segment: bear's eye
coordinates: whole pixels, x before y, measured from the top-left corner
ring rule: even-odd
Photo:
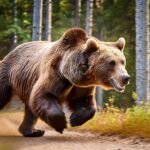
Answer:
[[[113,60],[108,63],[112,66],[115,66],[116,64],[117,63]]]
[[[124,65],[126,63],[122,60],[121,59],[121,64]]]
[[[88,66],[85,64],[81,64],[80,67],[83,73],[87,71],[86,70],[88,69]]]

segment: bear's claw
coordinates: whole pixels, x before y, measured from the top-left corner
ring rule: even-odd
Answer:
[[[39,130],[33,129],[30,133],[26,133],[22,135],[25,137],[40,137],[44,135],[45,131],[43,130]]]
[[[61,134],[63,134],[64,129],[54,129]]]

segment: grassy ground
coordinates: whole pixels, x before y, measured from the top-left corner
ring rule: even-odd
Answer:
[[[99,149],[106,150],[144,150],[150,150],[149,138],[142,139],[144,138],[131,137],[125,138],[121,136],[100,136],[99,132],[100,133],[109,133],[107,134],[118,133],[127,134],[126,131],[129,131],[130,135],[139,135],[139,132],[135,134],[134,130],[132,130],[134,127],[127,129],[132,124],[126,125],[124,129],[122,125],[124,124],[120,125],[122,121],[117,121],[123,119],[124,113],[110,106],[108,109],[100,113],[97,113],[94,119],[79,128],[77,133],[74,127],[72,131],[65,130],[63,134],[60,134],[53,130],[43,122],[39,120],[37,123],[36,128],[43,129],[45,130],[45,135],[40,138],[24,138],[17,130],[19,126],[22,121],[24,113],[20,111],[21,112],[8,111],[10,112],[1,112],[0,115],[0,150],[44,150],[80,150],[92,150],[90,149],[99,150]],[[140,136],[148,135],[148,129],[146,127],[144,132],[142,131]],[[89,130],[94,131],[99,134],[90,133]],[[83,130],[89,131],[88,132],[83,132]],[[146,132],[147,134],[142,134]],[[102,119],[104,120],[97,120]],[[139,108],[138,111],[139,113]]]
[[[119,109],[114,107],[115,106],[107,106],[107,108],[106,109],[102,111],[97,113],[92,120],[89,121],[85,124],[78,128],[77,129],[90,131],[105,134],[120,134],[126,136],[135,136],[147,138],[147,137],[150,138],[150,103],[145,103],[147,104],[141,104],[141,106],[140,107],[136,106],[132,108],[128,108],[126,111],[120,110]]]
[[[69,129],[74,130],[78,130],[95,132],[97,133],[109,135],[114,134],[120,134],[124,136],[135,136],[147,138],[150,138],[150,103],[145,103],[144,105],[142,102],[140,107],[136,106],[132,107],[134,108],[129,108],[125,111],[126,110],[121,110],[113,106],[113,99],[112,97],[107,105],[106,103],[106,107],[103,111],[97,112],[93,119],[89,121],[80,127],[74,128],[69,127]],[[20,135],[17,131],[17,129],[21,123],[23,118],[24,113],[20,111],[20,112],[15,111],[11,112],[7,112],[3,111],[0,114],[1,125],[0,126],[0,131],[1,135],[5,135],[6,133],[14,135]],[[43,122],[39,120],[38,128],[45,126],[49,129],[49,127]],[[13,122],[17,126],[13,127],[10,122]],[[4,131],[4,126],[8,126],[6,131],[5,129]]]

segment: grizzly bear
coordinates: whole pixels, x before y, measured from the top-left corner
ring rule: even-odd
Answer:
[[[18,130],[26,137],[39,137],[45,134],[43,130],[34,129],[34,126],[38,118],[40,118],[49,125],[59,132],[62,133],[67,126],[65,115],[62,108],[64,104],[71,110],[70,122],[71,126],[76,126],[81,125],[93,117],[96,111],[95,92],[95,86],[101,86],[104,90],[114,89],[121,92],[124,91],[125,87],[129,82],[130,78],[125,68],[126,62],[123,52],[125,45],[125,40],[122,38],[115,42],[103,42],[91,36],[88,36],[84,30],[77,28],[72,28],[63,34],[63,36],[58,40],[54,42],[44,41],[35,41],[22,44],[9,53],[0,63],[0,110],[11,100],[12,95],[16,95],[25,103],[25,113],[24,120]]]

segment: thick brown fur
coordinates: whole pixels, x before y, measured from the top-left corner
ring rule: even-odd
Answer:
[[[129,77],[125,69],[125,58],[123,54],[123,50],[125,43],[123,38],[113,43],[102,42],[93,37],[89,37],[83,29],[74,28],[67,31],[59,40],[54,42],[38,41],[25,43],[19,46],[9,53],[0,63],[0,108],[3,108],[10,100],[13,94],[17,95],[25,104],[25,116],[19,130],[24,136],[33,137],[43,136],[44,132],[43,130],[35,130],[34,125],[38,117],[39,117],[61,134],[66,126],[67,128],[65,115],[61,106],[65,103],[72,112],[70,119],[70,124],[73,126],[81,125],[94,116],[96,109],[95,98],[95,85],[98,85],[105,89],[111,89],[113,88],[121,91],[128,82]],[[124,75],[126,77],[126,81],[122,79]]]

